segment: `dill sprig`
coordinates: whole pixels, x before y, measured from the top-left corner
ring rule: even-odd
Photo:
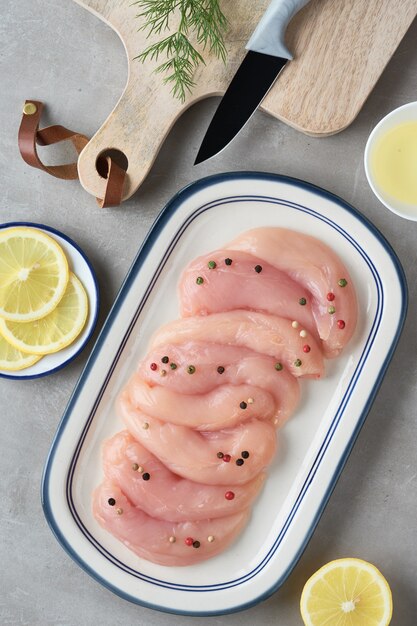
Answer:
[[[196,67],[201,63],[205,64],[204,58],[190,40],[192,35],[202,51],[207,49],[225,62],[226,58],[226,50],[223,37],[228,25],[227,20],[219,5],[219,0],[135,0],[134,4],[139,5],[140,11],[137,17],[145,20],[140,30],[148,30],[148,37],[153,34],[159,35],[163,32],[169,30],[170,21],[174,14],[179,16],[179,21],[177,29],[164,38],[152,44],[141,53],[136,58],[143,62],[149,59],[157,61],[161,55],[165,55],[167,60],[158,66],[154,72],[166,75],[163,82],[171,85],[171,93],[184,103],[187,91],[191,92],[195,84],[193,78]]]

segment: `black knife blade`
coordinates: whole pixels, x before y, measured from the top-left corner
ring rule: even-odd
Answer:
[[[288,60],[287,58],[277,57],[252,51],[248,51],[237,71],[221,101],[211,121],[201,145],[194,164],[196,165],[210,158],[225,148],[248,121],[264,98]],[[246,88],[250,83],[250,89]]]

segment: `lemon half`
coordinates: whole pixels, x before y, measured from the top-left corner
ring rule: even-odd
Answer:
[[[26,322],[39,319],[47,315],[55,308],[65,292],[69,276],[68,262],[62,249],[54,239],[38,229],[29,227],[15,227],[0,231],[0,318],[12,321]]]
[[[88,299],[84,288],[79,280],[74,274],[70,273],[68,285],[64,295],[54,310],[47,316],[32,322],[18,322],[8,321],[0,318],[0,332],[11,345],[25,353],[41,355],[49,354],[59,351],[73,342],[83,329],[88,315]]]
[[[365,561],[354,558],[345,558],[330,562],[317,571],[306,583],[303,590],[300,603],[301,615],[306,626],[388,626],[392,616],[392,596],[390,588],[386,580],[376,567]]]
[[[41,356],[37,355],[26,354],[17,349],[4,339],[4,337],[0,335],[0,369],[7,371],[17,371],[29,367],[40,360]]]

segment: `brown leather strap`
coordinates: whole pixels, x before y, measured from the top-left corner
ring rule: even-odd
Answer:
[[[38,131],[42,111],[44,106],[42,102],[26,100],[18,135],[18,143],[20,152],[22,157],[27,164],[42,170],[58,178],[69,180],[77,179],[78,175],[76,163],[47,166],[43,164],[38,155],[36,145],[37,143],[41,145],[49,145],[68,140],[72,142],[78,155],[88,142],[88,138],[85,136],[60,126],[51,126]]]
[[[99,206],[103,208],[107,207],[118,206],[121,204],[123,192],[123,188],[126,175],[126,171],[112,160],[109,156],[105,156],[108,165],[107,181],[104,198],[102,200],[98,198],[96,199]]]
[[[39,125],[42,112],[44,106],[42,102],[34,100],[26,100],[23,110],[23,114],[18,134],[18,145],[22,157],[27,164],[42,170],[55,177],[67,180],[73,180],[78,178],[77,163],[58,165],[44,165],[38,156],[36,145],[51,145],[63,141],[70,140],[79,155],[89,140],[86,136],[57,125],[52,126],[39,130]],[[118,206],[121,202],[126,171],[114,162],[110,157],[106,157],[108,168],[106,188],[104,198],[96,200],[101,207]]]

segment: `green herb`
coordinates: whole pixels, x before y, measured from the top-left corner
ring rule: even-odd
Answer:
[[[159,35],[164,31],[169,30],[171,18],[175,15],[179,15],[179,24],[176,31],[172,32],[166,37],[152,44],[140,54],[136,58],[143,62],[149,59],[157,61],[162,54],[168,59],[156,68],[154,72],[166,74],[164,83],[172,85],[171,91],[174,96],[184,102],[187,91],[191,92],[195,84],[193,77],[196,67],[201,63],[205,64],[204,58],[189,39],[191,34],[203,51],[207,49],[221,59],[226,61],[226,50],[223,37],[228,25],[227,20],[219,5],[220,0],[137,0],[132,3],[138,5],[140,10],[137,17],[145,20],[141,30],[148,30],[148,36],[154,34]]]

